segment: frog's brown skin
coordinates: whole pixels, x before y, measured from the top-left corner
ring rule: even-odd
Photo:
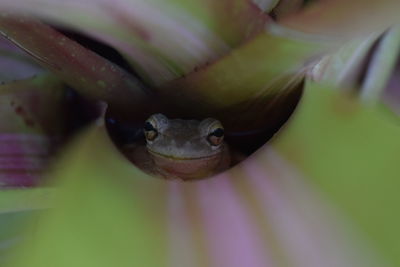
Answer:
[[[201,121],[193,120],[169,119],[161,114],[154,114],[146,122],[144,130],[146,138],[146,142],[132,144],[125,146],[124,150],[130,160],[140,168],[148,173],[165,178],[170,179],[179,178],[185,180],[201,178],[211,176],[227,169],[231,163],[231,158],[229,149],[227,145],[223,140],[223,129],[221,124],[217,119],[208,118]]]

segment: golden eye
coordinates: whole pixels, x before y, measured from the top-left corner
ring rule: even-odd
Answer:
[[[149,117],[146,121],[143,128],[146,139],[146,140],[150,142],[156,139],[159,134],[163,132],[163,129],[167,128],[168,124],[168,118],[162,114],[158,113],[159,114],[154,114]]]
[[[157,137],[158,133],[158,132],[155,125],[153,121],[149,119],[149,120],[146,121],[143,130],[144,128],[144,132],[146,140],[151,141],[152,141]]]
[[[207,139],[209,143],[213,146],[218,146],[223,142],[224,136],[224,130],[221,125],[215,125],[212,129],[211,127],[211,132],[208,134]]]

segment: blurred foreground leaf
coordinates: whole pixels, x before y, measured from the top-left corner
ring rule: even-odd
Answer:
[[[36,211],[27,210],[23,211],[4,213],[0,213],[0,265],[4,266],[7,261],[12,254],[13,249],[15,248],[17,244],[22,242],[24,237],[23,233],[25,228],[32,222],[34,217],[37,213]],[[0,197],[0,204],[4,197]],[[3,192],[0,194],[8,195]],[[21,193],[19,196],[21,197]]]
[[[55,190],[48,188],[43,187],[39,188],[33,188],[29,190],[25,189],[13,189],[5,190],[1,191],[0,198],[0,214],[7,213],[25,211],[37,210],[51,207],[52,199],[55,194],[56,194]]]
[[[151,179],[141,179],[139,171],[133,168],[127,160],[122,160],[116,156],[117,152],[113,150],[111,144],[103,143],[99,140],[107,140],[105,130],[101,127],[88,133],[89,142],[81,143],[79,151],[74,151],[73,159],[57,167],[57,173],[54,178],[60,179],[63,184],[58,190],[56,197],[52,198],[54,208],[36,224],[41,228],[46,229],[43,233],[30,236],[35,245],[26,256],[31,259],[27,261],[18,257],[21,262],[21,266],[25,266],[28,261],[30,266],[110,266],[116,264],[120,266],[139,266],[141,262],[151,266],[161,266],[165,259],[166,242],[164,234],[165,230],[161,220],[165,203],[154,200],[144,201],[148,195],[153,195],[161,199],[163,193],[158,186],[149,188],[148,184],[154,184],[155,180]],[[109,164],[105,164],[111,168],[101,169],[97,168],[98,163],[111,160]],[[50,247],[45,256],[41,251],[43,247]],[[135,185],[130,180],[135,177],[139,179]],[[90,160],[87,153],[90,149],[92,156]],[[67,250],[70,256],[63,256]],[[47,215],[54,219],[47,220]],[[117,179],[110,179],[113,175]],[[96,143],[101,145],[91,146]],[[57,242],[53,243],[56,236]],[[73,243],[74,248],[70,247]],[[73,202],[71,197],[73,193]]]
[[[29,79],[0,85],[0,187],[27,186],[35,185],[42,174],[55,150],[56,146],[65,135],[67,115],[67,108],[66,93],[64,85],[57,79],[49,75],[44,75]]]
[[[353,220],[362,233],[366,234],[379,251],[396,266],[400,264],[400,232],[398,226],[400,222],[400,216],[397,211],[400,198],[398,191],[400,184],[400,167],[398,163],[398,154],[400,150],[400,130],[398,117],[388,116],[378,107],[364,106],[356,98],[349,95],[345,97],[332,92],[316,84],[309,84],[304,97],[294,117],[273,142],[273,146],[314,184],[336,204],[347,216]]]
[[[54,189],[46,188],[41,188],[27,189],[22,188],[18,189],[0,190],[0,266],[4,266],[5,263],[10,256],[12,251],[19,243],[23,242],[25,235],[25,228],[36,218],[35,216],[42,210],[52,206],[52,198],[55,194]]]
[[[223,266],[294,266],[298,267],[383,266],[387,263],[398,263],[399,237],[397,207],[400,198],[397,193],[399,168],[394,153],[399,151],[399,127],[385,119],[377,108],[365,107],[348,97],[314,86],[308,86],[299,107],[288,124],[269,145],[265,146],[244,162],[227,172],[212,178],[191,182],[167,181],[148,176],[130,164],[114,147],[101,123],[93,126],[66,152],[65,157],[51,177],[57,181],[59,191],[54,201],[54,208],[46,213],[28,229],[28,241],[14,251],[13,261],[8,265],[13,267],[80,266]]]

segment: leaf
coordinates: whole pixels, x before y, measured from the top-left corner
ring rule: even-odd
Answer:
[[[0,190],[0,214],[4,214],[8,213],[30,211],[43,209],[51,207],[52,199],[55,194],[54,189],[42,187],[41,188],[23,189],[16,189]]]
[[[345,97],[314,83],[309,83],[304,96],[293,118],[273,142],[273,146],[285,159],[289,161],[323,194],[333,201],[336,207],[352,220],[361,233],[365,234],[373,245],[378,249],[380,254],[394,266],[400,264],[400,243],[398,242],[400,235],[398,228],[400,221],[397,204],[400,200],[398,192],[400,171],[397,158],[400,147],[399,137],[400,133],[398,117],[390,117],[383,113],[378,106],[365,106],[356,99],[349,96]]]
[[[273,13],[276,19],[280,20],[280,19],[290,15],[292,15],[298,12],[303,6],[305,1],[303,0],[280,0],[274,8]]]
[[[310,72],[310,77],[315,81],[327,83],[338,89],[349,89],[359,93],[361,99],[369,104],[380,104],[380,100],[385,99],[385,89],[389,83],[392,76],[395,76],[394,72],[400,49],[400,32],[399,27],[392,27],[379,36],[377,34],[373,34],[367,38],[357,39],[347,43],[336,52],[331,53],[323,57],[320,62],[315,65]]]
[[[320,0],[311,4],[300,12],[284,18],[278,21],[283,26],[302,32],[320,36],[324,38],[328,37],[332,39],[348,39],[370,34],[374,32],[382,32],[394,24],[398,23],[399,19],[397,11],[400,7],[400,2],[396,0],[387,0],[381,1],[367,0],[355,0],[350,2],[345,0]]]
[[[24,229],[34,220],[41,210],[51,207],[52,202],[52,198],[55,194],[54,189],[41,187],[43,188],[20,189],[10,190],[0,190],[0,265],[4,266],[9,257],[11,257],[13,250],[24,241],[26,231]]]
[[[278,0],[253,0],[251,1],[259,7],[259,8],[265,12],[268,12],[272,10],[280,1]]]
[[[342,141],[350,143],[351,139],[344,139],[324,141],[340,129],[346,129],[350,134],[359,133],[358,129],[375,129],[375,119],[381,119],[375,111],[359,107],[361,117],[346,118],[350,109],[340,109],[339,117],[329,117],[332,101],[348,99],[334,97],[326,90],[308,88],[304,98],[288,127],[281,132],[271,146],[265,146],[241,164],[230,170],[215,177],[190,182],[170,181],[148,176],[130,164],[114,146],[109,139],[104,125],[100,122],[90,128],[65,154],[52,178],[58,181],[58,193],[53,202],[55,208],[45,213],[29,228],[27,241],[16,250],[9,266],[87,266],[211,266],[284,266],[309,267],[332,266],[385,266],[386,262],[375,249],[384,247],[382,242],[370,242],[369,238],[375,233],[384,235],[389,232],[396,233],[398,222],[390,223],[390,230],[381,228],[373,223],[381,220],[379,216],[369,216],[371,228],[364,232],[357,227],[364,223],[353,215],[348,219],[349,207],[357,207],[361,211],[371,210],[371,192],[351,190],[352,175],[361,169],[368,176],[385,170],[373,163],[354,167],[350,161],[338,170],[338,164],[349,158],[323,151],[329,161],[319,154],[309,153],[318,147],[330,148],[333,143],[338,152]],[[330,179],[323,190],[319,190],[321,184],[312,178],[312,174],[297,163],[299,158],[304,163],[309,162]],[[303,147],[297,159],[288,157],[296,141],[301,141],[305,138],[316,143],[307,143],[311,148]],[[396,150],[375,143],[357,151],[365,156],[368,152]],[[398,128],[391,124],[382,129],[390,139],[398,135]],[[393,191],[397,188],[389,176],[381,176],[379,182]],[[333,191],[344,197],[349,191],[353,196],[345,201],[331,196]],[[382,206],[388,205],[393,207],[397,202],[395,198],[382,199]],[[336,179],[333,169],[342,174],[344,179]],[[326,135],[307,135],[311,129]],[[373,190],[372,186],[382,185],[364,183],[364,188]],[[363,136],[373,136],[381,130],[374,130]],[[327,130],[318,130],[314,123],[325,126]],[[397,217],[393,212],[384,219]],[[360,163],[364,160],[351,157]],[[373,121],[367,120],[371,114]],[[376,210],[380,216],[385,214]]]
[[[31,55],[44,67],[50,70],[62,80],[77,90],[84,95],[100,100],[107,101],[114,111],[118,112],[130,110],[133,105],[142,103],[145,98],[145,94],[138,81],[119,67],[64,36],[50,27],[34,19],[24,16],[16,16],[4,12],[0,14],[0,32],[17,45]],[[124,94],[124,98],[119,96]]]
[[[56,176],[68,177],[65,183],[51,203],[56,207],[43,215],[54,217],[51,221],[38,219],[37,225],[46,230],[42,233],[37,233],[38,240],[35,236],[27,235],[28,241],[31,237],[37,245],[25,254],[30,265],[53,266],[109,266],[115,264],[122,266],[162,266],[166,261],[165,256],[167,249],[164,220],[165,213],[164,209],[165,203],[157,200],[165,194],[162,182],[144,177],[116,152],[106,134],[103,127],[95,129],[86,135],[89,139],[80,144],[83,152],[88,152],[89,146],[91,151],[88,159],[86,153],[77,153],[72,162],[58,166]],[[103,160],[111,162],[105,164],[111,168],[102,169],[96,168],[97,164],[104,164]],[[45,255],[41,253],[41,248],[46,247],[53,243]],[[105,139],[106,143],[99,146],[91,147],[94,144]],[[143,201],[146,196],[155,196],[154,200]],[[73,201],[69,198],[70,190],[74,191]],[[88,168],[84,170],[79,165],[85,162]],[[59,232],[60,227],[65,227],[66,232]],[[63,259],[67,250],[69,255],[67,260]],[[108,179],[114,175],[117,179]],[[24,267],[23,259],[19,259]],[[53,234],[57,236],[55,242]],[[13,262],[12,266],[19,266]],[[71,183],[67,181],[72,177]]]
[[[378,46],[377,50],[374,54],[366,74],[366,78],[361,88],[361,97],[367,102],[371,103],[375,103],[379,102],[392,74],[397,62],[400,51],[400,26],[396,26],[398,27],[393,27],[386,32]]]
[[[240,131],[258,131],[268,125],[276,125],[276,120],[280,120],[287,115],[287,111],[293,109],[293,98],[299,95],[299,86],[306,72],[315,59],[318,59],[321,54],[328,51],[330,44],[304,40],[276,35],[267,30],[213,64],[202,68],[184,78],[174,80],[158,90],[164,99],[168,99],[167,103],[171,103],[171,109],[178,107],[193,116],[202,117],[219,115],[217,116],[229,130]]]
[[[222,0],[218,1],[208,0],[176,0],[167,2],[159,0],[144,1],[140,0],[119,0],[111,3],[102,0],[82,1],[35,1],[19,0],[11,2],[2,0],[0,4],[4,9],[19,10],[41,16],[54,22],[63,24],[84,32],[114,46],[131,60],[144,78],[153,85],[157,85],[188,73],[195,67],[214,60],[253,35],[262,30],[268,17],[246,0]],[[44,4],[47,8],[40,8]]]
[[[31,211],[25,211],[21,212],[0,213],[0,265],[4,266],[11,256],[13,251],[24,239],[23,231],[32,220],[36,214],[35,212]]]
[[[371,34],[370,36],[363,38],[358,38],[344,44],[341,48],[326,55],[314,66],[310,72],[311,79],[320,83],[329,83],[332,87],[336,87],[338,89],[354,89],[359,88],[365,75],[365,72],[368,67],[369,62],[368,62],[370,54],[375,53],[374,46],[379,40],[377,34]]]
[[[0,82],[9,82],[13,80],[19,79],[25,79],[41,73],[44,71],[33,61],[33,59],[22,52],[8,41],[4,37],[0,36]]]
[[[0,187],[27,186],[31,186],[37,183],[40,176],[54,152],[55,146],[66,133],[66,118],[67,114],[66,110],[67,106],[64,87],[59,81],[53,77],[45,75],[30,79],[2,85],[0,87]]]
[[[398,66],[393,70],[393,72],[389,80],[382,97],[383,98],[382,100],[393,113],[397,114],[397,116],[400,115],[400,92],[399,88],[400,82],[400,70]]]
[[[5,133],[13,133],[17,132],[36,133],[54,135],[59,134],[64,131],[65,109],[66,102],[64,85],[57,79],[48,74],[24,80],[4,84],[0,86],[1,113],[1,119],[0,132]],[[51,114],[48,110],[52,110]]]

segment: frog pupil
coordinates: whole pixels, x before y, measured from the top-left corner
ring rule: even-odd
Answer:
[[[153,125],[149,122],[145,122],[144,129],[146,131],[156,131],[156,130]]]
[[[217,129],[210,134],[211,135],[215,136],[216,137],[223,137],[224,133],[224,130],[221,128],[219,128]]]

